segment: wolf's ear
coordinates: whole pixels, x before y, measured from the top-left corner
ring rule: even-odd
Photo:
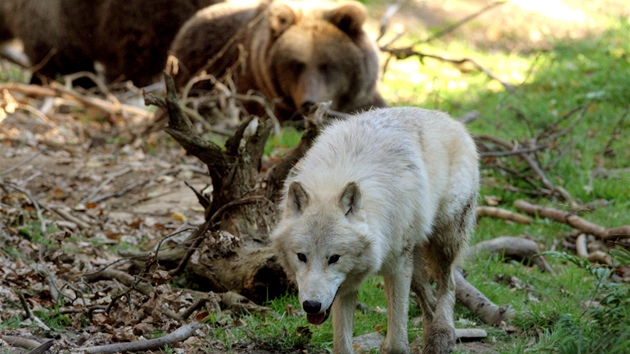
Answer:
[[[287,202],[287,211],[292,215],[297,215],[301,214],[308,205],[309,201],[309,196],[304,188],[301,183],[295,181],[290,184],[286,204]]]
[[[339,205],[343,211],[345,215],[353,214],[358,215],[362,211],[363,205],[362,194],[358,184],[355,182],[349,182],[345,187],[340,197],[339,201]]]

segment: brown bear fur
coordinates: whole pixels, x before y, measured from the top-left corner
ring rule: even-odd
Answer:
[[[172,53],[179,62],[171,69],[180,88],[186,84],[192,76],[204,71],[219,78],[228,72],[233,72],[238,92],[245,93],[251,90],[260,91],[269,101],[277,103],[276,107],[282,119],[286,119],[302,108],[318,102],[332,101],[331,109],[344,112],[351,112],[385,104],[376,88],[379,67],[377,49],[375,43],[362,28],[366,18],[365,8],[357,2],[330,3],[326,2],[278,0],[270,2],[256,2],[244,5],[224,3],[201,10],[184,24],[173,42]]]
[[[0,0],[0,42],[15,38],[22,40],[25,52],[34,68],[33,82],[37,82],[41,76],[52,78],[60,74],[68,74],[80,71],[94,71],[94,61],[100,61],[104,66],[108,82],[120,79],[129,79],[139,86],[148,85],[164,69],[170,45],[180,26],[199,9],[222,0],[17,0]]]

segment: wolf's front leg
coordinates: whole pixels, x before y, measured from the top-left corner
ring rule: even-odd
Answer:
[[[333,326],[333,352],[336,354],[352,354],[353,352],[352,342],[354,317],[357,299],[357,292],[352,291],[347,293],[338,294],[335,299],[332,306]]]
[[[455,284],[452,269],[452,267],[445,267],[445,273],[438,275],[437,286],[437,302],[435,316],[432,322],[423,334],[424,340],[423,354],[445,354],[451,352],[455,343],[455,335],[453,319],[453,310],[455,303]]]
[[[411,259],[403,258],[396,267],[384,275],[384,281],[386,294],[388,305],[388,328],[386,338],[381,348],[381,352],[389,354],[409,353],[407,327],[408,315],[408,306],[412,273],[412,263]]]

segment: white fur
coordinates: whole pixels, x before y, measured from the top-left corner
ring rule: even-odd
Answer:
[[[332,307],[335,353],[350,353],[354,313],[358,288],[368,275],[378,273],[384,276],[388,306],[388,334],[381,350],[388,353],[408,353],[407,323],[408,297],[411,285],[420,297],[423,309],[425,353],[444,353],[450,350],[454,342],[452,311],[454,300],[453,264],[473,227],[475,201],[478,191],[478,158],[474,142],[462,125],[443,113],[415,108],[390,108],[370,111],[332,124],[323,131],[307,154],[296,166],[286,181],[282,208],[282,218],[270,239],[286,272],[298,285],[300,304],[308,301],[322,304],[320,314]],[[428,282],[431,277],[437,282],[436,298]],[[333,255],[339,255],[338,261],[330,263]],[[307,262],[299,260],[297,254],[303,254]],[[352,182],[358,184],[358,189],[351,188]]]

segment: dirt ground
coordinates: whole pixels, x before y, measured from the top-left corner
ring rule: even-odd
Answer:
[[[128,248],[149,250],[170,233],[203,222],[203,209],[186,183],[199,190],[206,188],[210,182],[203,164],[185,153],[160,127],[151,114],[141,117],[126,113],[113,115],[93,105],[60,96],[28,95],[18,90],[0,88],[0,322],[8,321],[12,316],[24,314],[17,295],[18,289],[30,289],[25,300],[32,310],[53,307],[55,303],[46,274],[56,274],[59,290],[67,295],[64,308],[84,309],[108,304],[113,299],[106,288],[78,283],[79,276],[116,261],[119,257],[102,245],[124,245]],[[627,0],[584,1],[577,0],[516,0],[495,8],[442,39],[466,38],[471,46],[487,50],[528,51],[546,48],[552,39],[584,36],[602,27],[601,16],[610,14],[629,16],[630,4]],[[489,2],[482,0],[425,1],[413,0],[404,2],[403,8],[391,21],[393,31],[402,31],[423,38],[429,29],[448,25],[483,8]],[[157,329],[129,314],[122,313],[116,322],[98,316],[98,311],[91,325],[82,327],[80,322],[65,325],[77,329],[59,337],[55,345],[59,347],[74,347],[133,339]],[[139,94],[125,90],[117,92],[120,102],[141,106]],[[42,223],[54,226],[59,232],[50,235],[45,247],[39,240]],[[461,346],[471,352],[490,353],[495,351],[486,344],[468,343]],[[192,303],[189,294],[173,291],[172,295],[182,309]],[[391,2],[382,1],[369,9],[375,19],[383,14]],[[175,329],[173,320],[163,319],[160,331],[169,332]],[[1,61],[0,70],[16,70],[11,64]],[[84,232],[91,240],[80,240],[70,235]],[[28,327],[10,334],[31,335]],[[80,295],[89,288],[95,295],[87,298]],[[0,352],[4,352],[6,343],[0,342]],[[149,299],[146,306],[158,306]],[[35,217],[37,209],[41,209],[41,217]],[[374,20],[370,27],[379,27]],[[102,101],[114,102],[101,96]]]

